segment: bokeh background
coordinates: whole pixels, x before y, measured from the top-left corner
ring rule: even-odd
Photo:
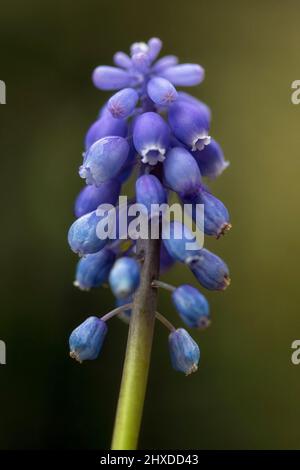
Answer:
[[[90,78],[93,68],[100,64],[111,64],[112,54],[117,50],[127,49],[132,42],[158,36],[164,40],[164,53],[177,53],[182,61],[197,62],[206,68],[206,81],[193,92],[213,109],[212,134],[222,145],[231,166],[212,188],[230,209],[233,226],[231,233],[220,241],[208,240],[207,246],[225,259],[231,268],[232,285],[226,292],[207,294],[212,305],[213,324],[208,331],[194,334],[202,349],[202,362],[198,373],[186,378],[172,370],[169,363],[166,332],[158,324],[155,335],[151,370],[140,444],[140,448],[255,449],[300,448],[300,368],[291,364],[291,342],[300,337],[299,238],[300,107],[291,104],[291,82],[299,78],[300,4],[296,1],[198,1],[194,0],[110,1],[5,1],[1,2],[0,27],[0,78],[7,83],[7,105],[0,107],[1,191],[1,294],[0,338],[7,343],[7,366],[0,366],[0,449],[82,448],[109,448],[126,342],[127,326],[117,319],[111,321],[109,334],[100,360],[80,366],[68,358],[68,337],[71,330],[90,314],[104,313],[112,307],[112,294],[103,288],[90,293],[79,292],[72,285],[76,258],[67,246],[66,235],[73,218],[72,211],[73,199],[83,184],[77,174],[85,133],[107,95],[93,88]],[[173,283],[196,282],[185,268],[177,267],[167,277]],[[160,294],[160,310],[179,325],[167,293]]]

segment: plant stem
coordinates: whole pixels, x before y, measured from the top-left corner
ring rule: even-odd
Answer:
[[[156,312],[156,317],[168,330],[172,332],[176,330],[175,329],[174,325],[170,322],[162,315],[158,312]]]
[[[124,311],[131,308],[132,307],[132,303],[128,303],[114,309],[106,314],[100,318],[103,321],[107,321],[114,317],[116,315],[123,312]]]
[[[137,445],[147,384],[154,328],[157,297],[157,290],[151,286],[153,279],[158,279],[159,268],[160,239],[137,240],[137,255],[144,259],[141,271],[141,280],[139,288],[136,293],[133,304],[128,336],[127,346],[118,405],[112,442],[112,450],[135,450]]]
[[[169,284],[158,280],[154,280],[152,283],[152,286],[158,288],[162,288],[171,292],[174,292],[176,288],[173,286]]]

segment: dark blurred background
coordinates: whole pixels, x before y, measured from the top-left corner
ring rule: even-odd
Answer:
[[[213,190],[230,208],[233,226],[231,233],[220,241],[207,241],[207,246],[225,259],[231,268],[232,285],[226,292],[207,294],[212,305],[213,324],[207,332],[193,334],[201,346],[202,360],[199,372],[187,378],[173,371],[169,363],[166,332],[158,325],[155,334],[151,370],[140,444],[140,448],[259,449],[299,448],[300,428],[300,368],[291,364],[291,342],[300,337],[299,240],[300,221],[299,202],[300,106],[291,105],[291,82],[299,78],[300,4],[296,1],[159,1],[23,1],[1,1],[0,28],[0,78],[7,84],[7,104],[0,107],[1,197],[1,294],[0,338],[7,343],[7,366],[0,366],[0,448],[109,448],[128,327],[117,319],[112,320],[104,349],[99,360],[80,366],[68,358],[68,337],[71,330],[89,315],[108,312],[112,305],[112,294],[103,288],[86,294],[72,287],[76,259],[66,242],[67,230],[73,219],[72,208],[74,197],[82,186],[77,170],[81,158],[84,134],[108,95],[93,88],[90,78],[94,66],[110,63],[115,50],[127,50],[132,42],[159,36],[164,42],[164,53],[175,53],[184,61],[201,63],[206,71],[206,81],[192,91],[211,106],[213,114],[212,134],[222,145],[231,166],[213,186]],[[196,282],[186,269],[177,266],[167,277],[172,283]],[[160,310],[179,325],[167,292],[160,295]]]

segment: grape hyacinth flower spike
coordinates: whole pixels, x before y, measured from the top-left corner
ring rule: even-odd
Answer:
[[[218,238],[231,227],[227,208],[208,188],[205,180],[218,178],[228,165],[220,145],[210,136],[211,114],[209,107],[197,98],[177,88],[199,85],[204,80],[204,69],[196,63],[180,64],[175,55],[159,56],[162,46],[161,39],[152,38],[147,42],[137,42],[131,45],[129,52],[115,52],[112,65],[99,66],[93,71],[92,80],[96,88],[112,92],[87,131],[83,143],[83,157],[79,167],[79,174],[86,184],[76,198],[74,212],[76,219],[69,229],[68,242],[73,252],[80,256],[77,265],[74,284],[81,290],[110,287],[114,297],[115,308],[106,314],[90,316],[71,333],[69,341],[70,356],[80,362],[97,359],[108,331],[107,322],[114,317],[119,317],[129,324],[128,340],[111,449],[127,450],[136,448],[140,429],[149,368],[154,327],[156,319],[168,330],[169,353],[173,369],[187,375],[197,371],[200,358],[200,349],[187,330],[173,325],[168,318],[157,311],[157,289],[165,289],[170,294],[170,303],[186,327],[202,330],[208,327],[211,321],[210,307],[206,296],[193,285],[183,284],[176,287],[160,280],[159,273],[166,274],[176,262],[189,269],[204,289],[224,291],[230,283],[228,266],[220,257],[205,249],[192,229],[180,220],[166,221],[166,208],[171,197],[177,196],[179,204],[188,205],[190,218],[195,220],[199,232]],[[137,205],[143,217],[137,225],[145,223],[149,236],[142,236],[143,229],[135,237],[132,228],[133,217],[131,211]],[[128,179],[130,190],[135,191],[126,207],[121,203],[122,187]],[[204,208],[204,216],[198,225],[198,207]],[[114,224],[110,225],[111,216],[115,214]],[[158,230],[151,231],[154,221]]]

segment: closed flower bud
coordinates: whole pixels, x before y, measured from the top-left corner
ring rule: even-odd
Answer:
[[[169,348],[172,365],[175,370],[182,372],[186,375],[190,374],[197,371],[200,357],[200,351],[197,343],[193,340],[189,334],[185,329],[180,328],[170,333],[169,338]]]
[[[125,118],[129,116],[133,112],[135,108],[139,98],[138,93],[134,89],[130,88],[125,88],[114,95],[109,99],[108,104],[108,109],[114,118],[119,119]]]
[[[95,360],[98,356],[107,332],[107,327],[106,323],[97,317],[92,316],[87,319],[73,331],[69,339],[70,352],[70,356],[80,362],[80,363],[85,360]]]
[[[121,185],[118,178],[114,180],[109,180],[101,184],[97,187],[93,185],[88,185],[83,188],[80,192],[76,199],[75,204],[74,211],[76,217],[80,217],[84,215],[97,209],[100,204],[110,204],[115,205],[118,199],[120,193]]]
[[[117,90],[122,88],[135,86],[138,82],[137,78],[132,75],[128,72],[122,69],[116,67],[106,66],[99,66],[94,70],[92,78],[95,86],[100,89],[105,90]]]
[[[114,265],[110,272],[109,277],[109,283],[113,293],[118,298],[124,298],[129,296],[134,293],[138,286],[140,282],[140,265],[135,259],[127,257],[122,257],[117,260]]]
[[[152,69],[153,72],[158,74],[165,69],[178,64],[178,58],[174,55],[167,55],[158,60],[153,66]]]
[[[202,329],[206,328],[210,323],[209,306],[208,302],[202,293],[192,286],[188,285],[182,285],[174,290],[172,294],[172,299],[175,306],[180,316],[183,321],[188,327],[192,327]]]
[[[129,151],[129,146],[127,142],[124,138],[115,136],[109,136],[101,139],[97,141],[90,147],[86,153],[83,164],[80,168],[79,173],[82,178],[86,179],[87,184],[93,184],[97,186],[106,181],[116,177],[120,172],[127,159]]]
[[[76,220],[71,226],[68,233],[68,241],[71,248],[74,252],[80,255],[95,253],[101,250],[105,246],[108,241],[108,238],[102,239],[98,237],[96,232],[97,226],[101,219],[100,217],[96,215],[96,211],[92,212],[84,215]]]
[[[163,78],[159,77],[153,77],[149,82],[147,86],[147,91],[149,96],[153,102],[160,106],[168,106],[172,103],[177,99],[177,92],[174,86],[167,80]]]
[[[175,221],[170,223],[170,225],[163,226],[162,234],[163,238],[163,242],[165,247],[169,254],[174,260],[182,262],[187,262],[195,257],[197,257],[200,251],[200,247],[196,240],[195,236],[191,232],[188,227],[177,221]]]
[[[200,65],[196,64],[178,64],[180,65],[175,65],[165,69],[160,72],[161,76],[167,79],[175,85],[180,86],[192,86],[197,85],[203,81],[204,77],[204,69]]]
[[[134,54],[143,53],[148,53],[149,51],[149,45],[144,42],[134,42],[130,47],[130,52],[132,57]]]
[[[134,164],[130,164],[132,165],[125,165],[118,176],[118,181],[122,184],[128,180],[132,173],[134,166]]]
[[[186,102],[193,105],[198,108],[201,112],[205,113],[207,117],[209,124],[211,121],[211,111],[209,107],[203,102],[197,98],[190,94],[182,91],[181,91],[179,92],[178,93],[178,100]]]
[[[141,73],[147,73],[148,70],[150,65],[150,59],[148,54],[144,52],[139,52],[134,54],[133,53],[132,58],[131,58],[134,69]]]
[[[201,108],[194,105],[186,101],[179,100],[170,106],[169,115],[169,123],[172,130],[177,138],[192,149],[193,152],[195,149],[202,150],[204,146],[209,144],[210,138],[208,134],[210,117],[207,112],[205,107]]]
[[[127,69],[131,67],[131,60],[129,56],[125,53],[121,51],[115,53],[113,59],[116,66],[119,67]]]
[[[168,252],[163,243],[161,243],[160,254],[160,273],[163,274],[167,271],[174,265],[175,261],[172,256],[170,256],[169,252]]]
[[[153,205],[158,205],[166,203],[167,199],[166,195],[166,191],[157,177],[149,174],[150,175],[144,175],[139,177],[136,182],[136,199],[137,203],[144,205],[147,210],[148,216],[158,215],[157,212],[158,207],[154,207]]]
[[[137,151],[142,157],[142,163],[148,163],[151,165],[155,165],[156,163],[165,159],[165,154],[168,148],[170,139],[170,131],[168,125],[161,116],[153,112],[146,112],[139,116],[134,123],[133,138],[134,145]]]
[[[113,118],[110,112],[108,112],[106,108],[102,115],[97,121],[92,124],[87,133],[85,139],[85,150],[88,150],[91,145],[101,138],[109,136],[113,136],[126,137],[127,133],[127,124],[125,120],[121,119],[117,119]]]
[[[182,196],[193,196],[198,192],[201,182],[201,175],[197,163],[189,151],[181,147],[175,147],[168,151],[165,161],[163,163],[164,182],[168,187]]]
[[[79,260],[76,271],[76,277],[74,285],[82,290],[88,290],[91,288],[98,287],[108,280],[109,273],[115,261],[115,255],[113,251],[108,248],[104,248],[96,253],[87,255]]]
[[[223,203],[217,198],[210,193],[204,190],[205,189],[200,189],[194,197],[190,198],[183,198],[183,202],[190,203],[192,204],[192,216],[195,221],[197,221],[196,212],[197,204],[204,204],[204,233],[208,235],[214,236],[218,238],[225,233],[230,230],[231,226],[229,222],[229,214],[227,209]],[[199,227],[199,229],[203,229],[203,227]]]
[[[224,170],[229,166],[229,162],[225,160],[223,152],[219,144],[212,138],[209,145],[205,146],[203,150],[194,152],[194,156],[196,160],[202,175],[212,179],[214,179],[221,175]]]
[[[128,178],[129,178],[133,170],[135,165],[137,162],[137,153],[135,148],[134,147],[132,142],[131,141],[130,146],[129,153],[125,163],[121,170],[121,171],[118,176],[118,179],[122,185]]]
[[[225,262],[219,257],[206,249],[202,249],[196,258],[192,259],[189,265],[190,268],[193,273],[202,286],[210,290],[224,290],[228,287],[230,283],[229,272],[228,268]]]
[[[154,61],[157,57],[159,54],[162,47],[162,42],[159,38],[153,37],[155,38],[151,38],[148,42],[148,48],[149,46],[148,54],[151,61]]]

